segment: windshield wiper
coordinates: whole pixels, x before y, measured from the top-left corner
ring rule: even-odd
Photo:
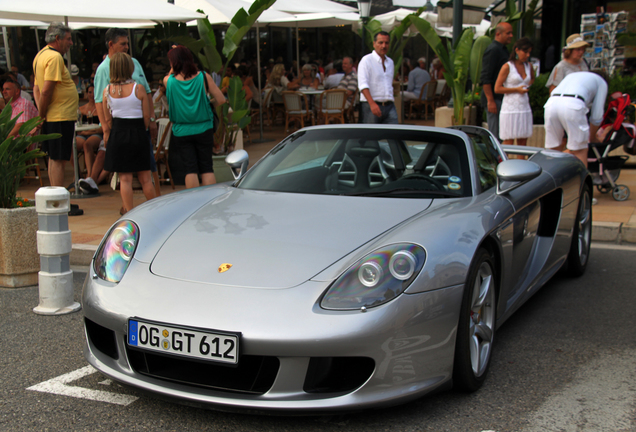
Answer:
[[[369,197],[378,196],[405,195],[416,195],[420,194],[433,195],[447,197],[459,197],[463,196],[455,192],[442,191],[434,190],[426,190],[411,188],[399,188],[395,189],[378,191],[372,191],[349,193],[341,194],[347,196],[371,196]]]

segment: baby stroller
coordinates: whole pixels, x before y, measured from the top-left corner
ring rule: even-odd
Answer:
[[[588,169],[592,175],[593,183],[602,194],[612,192],[613,198],[618,201],[627,200],[630,194],[629,188],[625,185],[616,185],[622,167],[629,158],[628,156],[609,156],[610,152],[622,146],[625,152],[632,155],[636,155],[635,139],[636,135],[636,127],[632,124],[624,123],[625,117],[629,118],[634,111],[634,107],[631,103],[630,96],[625,94],[616,93],[611,97],[615,98],[610,103],[598,131],[606,131],[605,137],[601,143],[590,143],[588,147]]]

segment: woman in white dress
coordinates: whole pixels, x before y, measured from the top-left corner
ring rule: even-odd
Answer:
[[[495,92],[504,95],[500,112],[500,136],[504,144],[512,144],[517,139],[517,145],[526,145],[528,139],[532,134],[532,110],[529,102],[528,91],[534,80],[534,69],[528,61],[533,47],[531,40],[525,37],[518,40],[514,46],[510,57],[510,61],[503,65],[501,69],[495,84]]]

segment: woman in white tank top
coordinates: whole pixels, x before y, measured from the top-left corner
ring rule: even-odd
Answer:
[[[142,186],[145,197],[149,200],[155,197],[155,189],[151,179],[151,163],[148,153],[149,143],[146,131],[150,120],[150,107],[144,88],[136,84],[132,79],[134,65],[130,56],[124,53],[115,53],[110,60],[110,85],[105,88],[103,96],[110,109],[104,110],[105,123],[103,127],[104,133],[104,141],[107,146],[104,170],[118,173],[120,182],[120,191],[125,211],[129,211],[134,207],[132,182],[133,178],[133,173],[137,173],[138,179]]]

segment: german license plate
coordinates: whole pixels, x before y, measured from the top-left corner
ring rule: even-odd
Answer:
[[[167,354],[173,354],[197,359],[213,361],[231,364],[238,364],[239,346],[238,334],[194,329],[166,324],[143,321],[135,319],[128,319],[128,335],[127,342],[129,346],[135,347]]]

